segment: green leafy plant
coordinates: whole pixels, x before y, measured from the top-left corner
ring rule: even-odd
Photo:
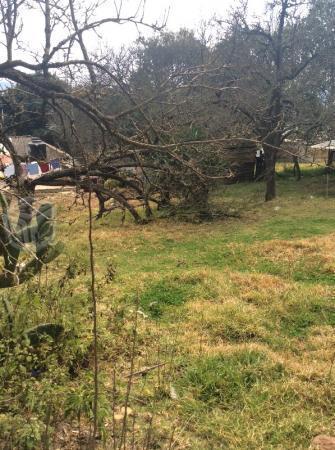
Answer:
[[[49,263],[59,256],[63,249],[62,243],[53,243],[54,233],[54,221],[55,211],[53,205],[48,203],[41,205],[36,214],[36,225],[18,226],[14,227],[10,219],[8,209],[8,204],[4,196],[0,193],[0,204],[2,208],[2,213],[0,216],[0,253],[4,259],[4,270],[0,277],[0,288],[5,288],[17,285],[25,282],[32,278],[40,272],[44,264]],[[19,258],[25,244],[35,243],[35,252],[33,252],[32,259],[23,264],[19,264]]]

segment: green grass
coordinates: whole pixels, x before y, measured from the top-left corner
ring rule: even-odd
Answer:
[[[192,297],[192,292],[194,285],[192,282],[182,282],[177,277],[174,279],[163,280],[151,284],[140,296],[140,307],[151,317],[157,319],[161,317],[166,309],[171,309],[183,305],[188,299]]]
[[[194,448],[229,448],[250,449],[308,448],[308,441],[319,407],[314,402],[315,413],[305,398],[305,404],[297,387],[292,385],[290,380],[292,376],[283,363],[273,361],[264,353],[257,351],[240,350],[228,355],[224,354],[195,361],[186,371],[185,375],[181,382],[181,389],[186,389],[188,393],[182,406],[184,414],[192,424],[190,428],[196,435]]]
[[[300,302],[297,304],[287,308],[286,313],[280,318],[281,322],[281,331],[288,336],[305,337],[312,327],[325,326],[335,327],[335,306],[333,303],[333,299],[313,299],[309,302]]]
[[[180,224],[164,220],[135,229],[130,223],[124,227],[124,233],[118,233],[115,240],[110,235],[113,255],[120,274],[178,271],[186,265],[190,268],[194,267],[233,268],[237,270],[247,270],[252,265],[253,255],[249,257],[245,252],[245,247],[274,239],[282,240],[304,239],[331,233],[335,226],[335,207],[332,197],[325,198],[325,189],[321,177],[307,177],[298,182],[287,178],[279,179],[277,201],[264,204],[263,199],[264,183],[244,184],[225,187],[213,193],[213,203],[218,204],[232,205],[242,214],[242,220],[236,219],[223,220],[199,225],[187,223]],[[97,235],[108,227],[112,230],[118,230],[118,218],[116,214],[96,224]],[[99,245],[97,250],[101,259],[111,255],[109,246],[102,249]],[[264,267],[265,272],[272,269]],[[333,177],[330,182],[335,185]]]
[[[296,183],[289,169],[282,170],[278,179],[278,199],[264,204],[264,183],[219,186],[210,194],[213,206],[238,213],[239,217],[197,224],[160,218],[144,226],[135,226],[128,216],[124,226],[120,227],[120,215],[115,213],[94,223],[95,254],[98,302],[99,358],[102,399],[101,420],[110,423],[114,369],[116,373],[116,407],[119,412],[126,394],[133,339],[136,335],[135,371],[162,363],[160,367],[134,378],[129,403],[136,416],[135,427],[139,448],[143,448],[152,416],[154,425],[150,431],[151,448],[169,448],[172,432],[175,449],[210,450],[214,449],[265,450],[307,449],[313,436],[319,433],[333,433],[334,387],[333,353],[335,316],[334,299],[335,264],[335,177],[330,177],[327,198],[325,178],[319,170],[303,166],[303,179]],[[87,210],[78,206],[68,209],[73,199],[62,197],[58,200],[59,209],[58,238],[66,242],[66,251],[41,278],[26,289],[12,290],[10,296],[15,314],[14,331],[19,334],[22,330],[42,322],[60,321],[65,326],[65,339],[50,356],[47,348],[37,355],[23,349],[9,360],[1,373],[5,384],[3,404],[12,398],[17,399],[0,414],[0,429],[18,436],[16,442],[30,442],[29,434],[41,435],[51,404],[54,417],[76,429],[78,409],[82,412],[84,429],[92,412],[88,379],[92,381],[92,311],[89,290],[87,225]],[[36,380],[22,370],[27,358],[35,360],[43,356],[51,368]],[[109,448],[111,432],[110,425],[104,429]],[[110,266],[117,272],[112,281],[108,277]],[[138,310],[136,334],[134,332],[134,313]],[[66,271],[65,288],[58,283]],[[0,353],[7,351],[6,343]],[[6,320],[0,311],[2,323]]]
[[[202,402],[205,409],[219,406],[224,410],[239,410],[243,408],[248,401],[247,397],[252,395],[253,388],[262,383],[268,383],[280,379],[286,374],[283,365],[278,363],[273,364],[268,359],[266,355],[260,352],[246,350],[228,355],[223,354],[194,361],[192,366],[187,369],[183,379],[184,387],[185,385],[187,390],[191,389],[191,394],[196,401]]]

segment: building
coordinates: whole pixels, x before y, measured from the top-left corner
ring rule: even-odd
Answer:
[[[229,168],[231,175],[226,182],[231,183],[246,181],[253,181],[255,174],[255,167],[257,147],[251,140],[239,140],[235,142],[231,142],[228,146],[226,143],[224,150],[223,148],[221,152],[221,156]]]
[[[335,140],[328,140],[312,146],[309,148],[309,152],[312,158],[312,162],[315,162],[324,163],[328,165],[332,164],[335,159],[334,155],[335,151]]]
[[[70,155],[54,146],[47,143],[38,138],[30,136],[13,136],[9,138],[21,162],[21,167],[22,173],[28,178],[38,178],[44,173],[46,173],[63,168],[70,167],[72,162]],[[9,179],[15,175],[15,168],[10,154],[3,144],[0,144],[0,178]]]
[[[277,156],[277,162],[290,162],[294,161],[294,157],[297,157],[297,160],[301,163],[309,163],[311,164],[316,163],[328,165],[332,164],[335,159],[334,155],[335,149],[335,140],[331,140],[322,142],[315,145],[310,146],[302,140],[297,139],[293,140],[286,139],[279,150]]]
[[[61,150],[56,147],[44,142],[40,139],[32,136],[11,136],[10,139],[13,145],[16,152],[22,161],[22,162],[35,161],[49,162],[49,161],[57,159],[64,163],[71,161],[71,157],[65,152]]]

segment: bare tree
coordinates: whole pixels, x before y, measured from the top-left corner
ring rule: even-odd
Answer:
[[[318,56],[319,48],[316,43],[310,42],[310,46],[304,45],[304,37],[306,30],[305,24],[309,5],[304,2],[292,2],[288,0],[277,0],[267,5],[266,17],[250,24],[247,19],[247,11],[244,5],[235,11],[230,22],[226,36],[218,50],[231,60],[235,60],[235,67],[228,71],[232,82],[237,88],[236,92],[231,91],[231,102],[230,107],[238,121],[238,117],[247,124],[249,135],[254,137],[262,143],[265,154],[266,171],[265,175],[266,185],[265,200],[272,200],[276,195],[275,168],[278,150],[285,138],[296,131],[300,124],[296,114],[296,100],[293,93],[292,88],[302,75]]]
[[[44,1],[40,9],[43,15],[45,40],[44,49],[38,62],[30,62],[21,59],[8,60],[0,64],[0,75],[43,100],[43,114],[46,106],[54,111],[54,119],[61,129],[62,139],[77,162],[73,169],[43,176],[28,185],[32,189],[38,184],[74,184],[87,190],[86,180],[77,177],[98,176],[102,182],[94,186],[94,191],[102,198],[113,198],[131,213],[136,221],[141,220],[135,208],[130,204],[129,198],[143,202],[147,216],[151,214],[149,202],[158,200],[153,193],[162,192],[157,183],[163,173],[169,180],[174,172],[174,180],[179,179],[184,167],[199,187],[205,183],[195,157],[199,152],[189,156],[191,148],[209,143],[209,149],[230,139],[209,133],[199,137],[180,132],[190,127],[196,117],[200,117],[199,108],[204,109],[201,100],[201,92],[211,88],[206,83],[206,73],[214,70],[203,58],[203,49],[198,49],[202,57],[197,64],[183,63],[179,57],[179,63],[154,82],[147,73],[141,72],[147,77],[146,81],[142,78],[138,87],[134,79],[135,72],[139,75],[139,68],[129,72],[129,79],[112,67],[107,56],[90,54],[85,44],[85,35],[96,31],[102,26],[129,22],[159,30],[162,26],[146,23],[143,16],[121,16],[122,9],[115,8],[115,16],[95,20],[93,12],[100,5],[92,5],[79,13],[73,0],[55,5]],[[120,184],[122,189],[115,188],[107,194],[103,180],[111,179]],[[66,37],[54,44],[54,37],[59,27],[68,32]],[[180,192],[192,189],[188,182],[179,184]],[[78,77],[82,68],[87,69],[88,78]],[[205,202],[207,188],[202,190]],[[62,84],[55,76],[64,78]]]

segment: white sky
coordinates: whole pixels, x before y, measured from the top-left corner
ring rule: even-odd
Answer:
[[[228,10],[238,4],[233,0],[145,0],[144,20],[149,23],[162,22],[169,12],[166,29],[176,31],[183,27],[197,29],[202,21],[210,20],[214,15],[219,18],[227,18]],[[152,30],[142,27],[137,30],[135,26],[131,24],[120,25],[114,24],[108,24],[101,28],[98,35],[92,32],[84,34],[86,44],[91,51],[97,50],[101,47],[107,47],[119,48],[123,45],[127,46],[135,40],[140,33],[146,36],[152,34]],[[43,37],[44,27],[43,18],[35,2],[35,8],[25,11],[23,15],[23,28],[21,36],[22,48],[16,52],[14,58],[30,59],[28,56],[31,51],[31,61],[34,59],[34,54],[41,53],[44,41]],[[116,16],[114,4],[119,4],[121,0],[105,0],[103,8],[98,9],[96,18]],[[265,0],[249,0],[249,15],[261,15],[263,11]],[[123,8],[123,16],[134,14],[140,0],[122,0]],[[65,37],[64,30],[60,28],[55,30],[52,40],[53,46]],[[95,0],[76,0],[76,4],[84,6],[90,4]],[[5,57],[4,47],[0,45],[0,62]]]
[[[144,20],[149,23],[162,22],[169,12],[166,30],[176,31],[183,27],[198,30],[201,22],[210,20],[214,16],[223,19],[227,16],[230,9],[237,6],[237,2],[233,0],[146,0]],[[44,33],[44,26],[43,17],[39,8],[35,2],[35,7],[24,11],[22,15],[22,32],[19,37],[21,42],[19,48],[14,49],[14,59],[22,59],[30,63],[40,62],[43,53]],[[147,36],[154,33],[147,28],[141,27],[137,30],[135,26],[130,24],[121,25],[109,24],[99,30],[99,35],[92,32],[85,34],[85,43],[90,51],[97,51],[102,48],[113,48],[117,49],[123,46],[128,46],[139,37],[139,32],[143,35]],[[140,0],[104,0],[104,7],[97,14],[97,18],[115,16],[115,4],[123,3],[125,15],[135,13]],[[258,16],[264,14],[264,5],[269,0],[249,0],[249,17]],[[54,31],[52,38],[52,47],[60,41],[69,33],[60,27]],[[0,63],[6,60],[4,35],[0,32]],[[97,0],[75,0],[76,5],[80,5],[84,6]],[[4,84],[0,78],[0,91]],[[60,60],[62,58],[60,54],[56,59]],[[81,53],[76,54],[80,57]]]
[[[176,31],[183,27],[188,28],[197,28],[201,21],[210,19],[215,15],[220,16],[225,15],[233,0],[147,0],[145,10],[145,20],[151,23],[157,21],[161,24],[168,13],[167,29]],[[118,30],[117,45],[136,39],[138,32],[135,27],[125,25]],[[141,27],[140,32],[146,34],[150,32]],[[134,1],[129,0],[129,4],[134,3]]]
[[[202,21],[208,20],[214,16],[222,16],[226,15],[229,8],[234,1],[232,0],[146,0],[144,15],[144,20],[149,23],[162,23],[167,16],[167,24],[166,29],[176,31],[182,28],[197,28]],[[143,27],[136,28],[134,25],[128,24],[120,26],[116,25],[112,28],[115,30],[109,43],[117,47],[123,44],[127,44],[133,41],[138,37],[139,33],[146,35],[153,34],[150,29]],[[134,7],[137,3],[135,0],[124,1],[124,12],[133,13]],[[105,31],[104,33],[104,39],[108,39]]]
[[[145,11],[145,21],[152,23],[156,21],[161,23],[168,13],[167,29],[176,31],[183,27],[188,28],[197,29],[202,21],[210,20],[214,16],[221,18],[227,17],[228,12],[232,7],[237,6],[237,2],[233,0],[146,0]],[[135,40],[138,36],[138,32],[134,26],[130,25],[123,25],[114,27],[116,33],[113,37],[114,46],[118,47],[123,44],[127,44]],[[262,14],[264,8],[265,0],[249,0],[249,9],[250,15],[258,14]],[[124,8],[125,12],[129,11],[134,12],[134,6],[139,2],[136,0],[123,0]],[[151,34],[143,26],[140,30],[141,34]]]

